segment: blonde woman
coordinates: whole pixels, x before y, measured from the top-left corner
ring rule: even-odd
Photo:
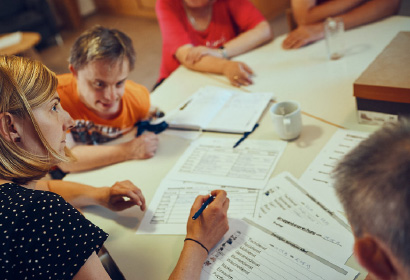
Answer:
[[[39,62],[32,61],[24,58],[2,56],[0,60],[0,232],[0,274],[3,279],[110,279],[96,255],[108,235],[90,222],[73,207],[94,204],[99,204],[114,210],[120,210],[136,205],[145,211],[145,200],[140,190],[128,181],[116,183],[114,186],[100,189],[74,183],[58,181],[37,181],[48,172],[49,168],[60,162],[71,160],[65,145],[66,132],[73,124],[71,117],[62,109],[56,92],[57,80],[54,74]],[[194,279],[199,276],[202,263],[206,257],[205,251],[198,243],[209,248],[213,247],[228,229],[226,214],[229,202],[224,191],[213,191],[216,199],[201,216],[201,221],[188,221],[188,237],[198,242],[186,242],[179,262],[174,272],[181,279]],[[192,211],[198,210],[206,197],[202,195],[195,200]]]

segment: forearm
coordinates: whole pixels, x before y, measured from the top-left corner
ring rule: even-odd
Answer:
[[[56,193],[60,195],[68,202],[75,207],[78,208],[91,205],[103,205],[108,192],[109,194],[109,188],[107,187],[98,188],[87,185],[71,182],[59,180],[40,180],[37,184],[38,188],[43,190],[47,190]]]
[[[324,21],[328,17],[332,17],[339,16],[343,18],[345,23],[345,28],[347,29],[377,20],[395,13],[399,9],[400,0],[337,0],[329,1],[317,6],[311,4],[312,0],[307,6],[306,4],[307,0],[294,0],[292,3],[295,19],[298,25],[304,25],[316,23]],[[305,4],[301,4],[303,1]]]
[[[383,18],[395,14],[397,11],[401,0],[373,0],[367,2],[360,6],[356,8],[341,16],[344,22],[345,30],[349,29],[365,24],[379,20]]]
[[[180,50],[178,54],[177,52],[177,57],[181,64],[190,69],[195,71],[212,73],[215,74],[224,74],[224,70],[227,65],[230,61],[225,59],[213,56],[208,55],[204,56],[198,61],[194,63],[191,63],[186,60],[186,54],[181,51]]]
[[[262,21],[256,26],[252,29],[240,34],[235,38],[224,44],[225,50],[228,57],[233,57],[241,54],[251,50],[260,45],[266,42],[271,40],[273,37],[269,23],[266,21]]]
[[[312,24],[324,21],[328,17],[332,17],[340,15],[347,12],[353,8],[368,0],[336,0],[328,1],[320,5],[316,5],[317,1],[313,0],[292,0],[292,8],[295,19],[298,25],[303,25]]]
[[[207,257],[206,251],[197,244],[193,242],[185,241],[184,246],[177,264],[169,278],[171,280],[182,280],[187,279],[192,280],[199,279],[201,272],[203,264]]]
[[[65,163],[59,164],[59,168],[65,172],[76,172],[88,170],[97,168],[109,165],[127,160],[127,154],[124,150],[122,143],[118,145],[106,145],[102,146],[98,145],[81,145],[73,147],[71,150],[72,153],[76,159],[76,161]]]

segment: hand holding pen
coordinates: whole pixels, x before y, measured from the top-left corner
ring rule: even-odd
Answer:
[[[203,203],[201,207],[192,217],[193,220],[196,220],[208,206],[215,198],[214,196],[210,195],[209,194],[209,198]]]
[[[229,228],[228,224],[227,213],[229,206],[229,200],[225,191],[221,190],[213,190],[210,195],[203,195],[197,197],[191,209],[187,225],[187,242],[192,242],[192,239],[199,242],[205,247],[207,251],[214,247],[216,243],[220,240]],[[201,212],[195,216],[195,214],[202,208]],[[196,220],[192,218],[196,216]]]

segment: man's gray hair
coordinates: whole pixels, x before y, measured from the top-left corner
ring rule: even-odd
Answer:
[[[394,254],[410,272],[410,119],[403,119],[396,123],[388,124],[365,140],[345,157],[338,165],[334,173],[336,192],[343,205],[354,232],[358,238],[365,233],[369,233],[386,243]]]

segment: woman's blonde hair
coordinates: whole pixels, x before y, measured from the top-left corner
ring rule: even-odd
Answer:
[[[11,56],[0,56],[0,114],[9,113],[18,118],[25,119],[30,119],[36,131],[48,154],[47,156],[42,156],[33,154],[19,147],[15,142],[7,140],[3,135],[0,135],[0,178],[13,181],[20,184],[24,184],[32,180],[38,179],[44,176],[56,162],[68,161],[71,155],[67,148],[65,157],[60,155],[48,144],[33,114],[32,109],[40,106],[52,98],[57,88],[57,79],[54,73],[40,62],[21,57]]]

